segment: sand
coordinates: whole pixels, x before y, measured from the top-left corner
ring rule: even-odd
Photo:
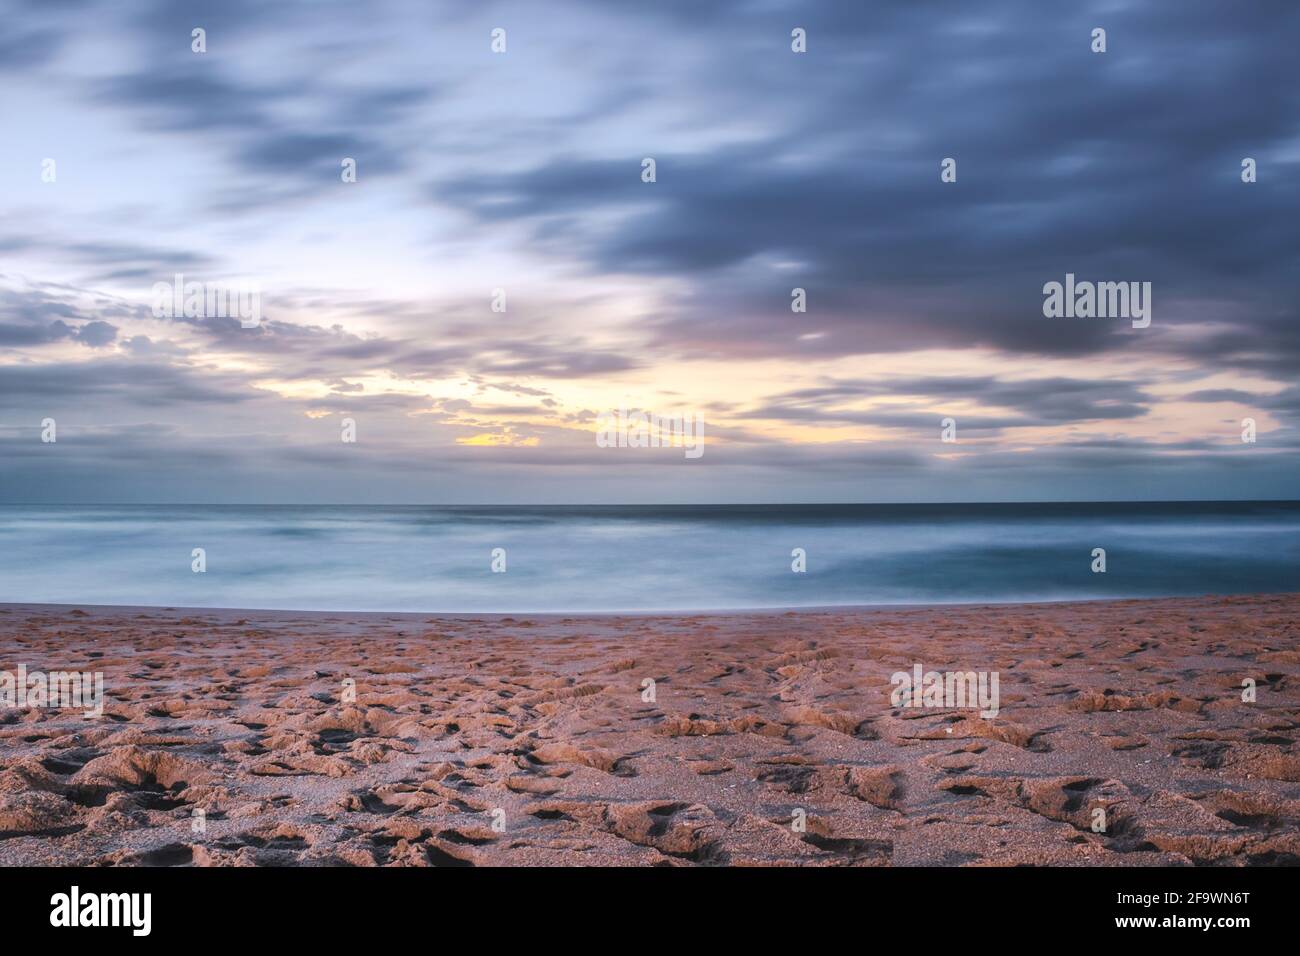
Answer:
[[[684,616],[490,616],[362,615],[0,605],[0,669],[103,671],[107,696],[103,716],[91,721],[70,710],[0,708],[0,864],[203,865],[1155,865],[1300,864],[1300,595],[1005,606],[812,611]],[[890,675],[919,663],[927,669],[999,673],[1000,712],[989,720],[968,709],[892,706]],[[1241,700],[1246,677],[1256,681],[1256,701]]]

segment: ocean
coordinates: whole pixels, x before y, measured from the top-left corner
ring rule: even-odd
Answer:
[[[1300,591],[1300,502],[1166,503],[692,506],[0,506],[0,602],[17,602],[413,612],[599,612],[1038,601]],[[806,573],[792,572],[796,547],[806,553]],[[504,549],[505,573],[493,573],[493,550]],[[1096,548],[1105,549],[1106,572],[1092,571]],[[205,552],[206,572],[192,571],[195,548]]]

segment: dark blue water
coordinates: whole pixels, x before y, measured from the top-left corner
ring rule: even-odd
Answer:
[[[348,610],[463,611],[606,611],[1016,601],[1300,591],[1300,502],[1126,504],[488,507],[0,506],[0,601]],[[193,548],[206,549],[207,573],[191,572]],[[807,551],[807,573],[791,572],[793,548]],[[492,549],[505,548],[507,572],[491,572]],[[1107,572],[1092,573],[1092,549],[1106,549]]]

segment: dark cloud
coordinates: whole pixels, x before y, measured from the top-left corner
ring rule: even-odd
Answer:
[[[53,59],[60,46],[60,37],[54,31],[48,30],[25,31],[21,29],[7,29],[11,21],[6,18],[6,32],[0,34],[0,73],[27,70],[44,65]]]
[[[743,412],[744,418],[800,421],[830,424],[863,424],[932,431],[937,428],[944,402],[974,402],[985,407],[1009,409],[1006,416],[954,414],[963,432],[983,432],[1015,427],[1038,427],[1091,421],[1134,419],[1146,414],[1154,401],[1138,383],[1112,380],[1087,381],[1058,377],[1010,381],[992,377],[936,377],[833,383],[825,386],[793,390],[773,396],[760,406]],[[887,407],[864,410],[853,408],[849,403],[879,397],[915,399],[911,408],[892,403]]]
[[[44,324],[25,323],[21,324],[9,323],[0,323],[0,347],[22,347],[47,344],[64,340],[72,334],[71,327],[60,321]]]
[[[1255,394],[1238,389],[1209,389],[1200,390],[1181,396],[1181,400],[1185,401],[1205,403],[1232,402],[1249,404],[1259,398]]]
[[[1183,354],[1181,341],[1161,337],[1161,328],[1189,322],[1185,303],[1206,299],[1232,303],[1233,334],[1269,359],[1240,362],[1277,375],[1300,366],[1294,306],[1300,287],[1296,135],[1300,102],[1290,42],[1265,22],[1300,30],[1300,7],[1277,3],[1249,13],[1205,1],[1178,7],[1083,5],[1070,11],[1028,2],[969,7],[920,5],[796,6],[768,12],[745,6],[715,18],[732,39],[719,43],[719,72],[732,71],[731,85],[748,79],[762,43],[783,43],[791,23],[808,24],[812,51],[806,57],[765,55],[749,101],[765,96],[790,110],[778,132],[745,143],[687,153],[654,147],[616,157],[554,159],[518,172],[485,171],[433,182],[429,195],[491,224],[528,221],[545,247],[582,258],[591,270],[689,279],[676,311],[660,317],[660,344],[695,354],[824,357],[931,347],[988,346],[1011,353],[1085,355],[1116,349],[1152,348]],[[1041,286],[1068,272],[1089,280],[1152,281],[1156,331],[1139,337],[1125,322],[1044,319]],[[1102,22],[1109,28],[1110,50],[1101,56],[1088,51],[1089,31]],[[1268,170],[1254,185],[1240,183],[1240,160],[1249,154]],[[941,184],[938,165],[944,156],[958,159],[957,183]],[[790,313],[793,286],[808,289],[809,314]],[[640,182],[642,155],[656,157],[658,182]],[[710,29],[694,10],[681,27]]]
[[[276,94],[276,90],[227,82],[214,71],[198,72],[191,65],[190,69],[143,71],[114,77],[97,84],[96,95],[103,104],[132,108],[140,111],[144,124],[149,128],[172,132],[212,131],[226,134],[269,129],[271,124],[264,108]]]
[[[429,102],[434,84],[405,81],[343,84],[333,78],[334,65],[346,59],[352,25],[369,14],[369,3],[258,3],[199,0],[184,5],[162,0],[148,5],[137,19],[133,39],[143,46],[148,67],[94,81],[92,94],[100,104],[125,110],[148,130],[186,137],[225,156],[243,182],[237,197],[216,189],[204,200],[211,209],[230,214],[321,195],[321,182],[337,182],[343,157],[357,159],[360,178],[385,175],[404,169],[407,147],[400,129],[409,112]],[[317,64],[286,56],[271,75],[263,75],[237,56],[246,43],[279,36],[283,43],[299,47],[306,31],[336,22],[340,48]],[[207,31],[208,53],[197,54],[191,51],[191,30],[198,25]]]
[[[299,132],[290,134],[269,133],[253,139],[237,152],[237,159],[242,167],[268,176],[317,174],[322,182],[327,178],[338,181],[344,157],[357,161],[358,176],[391,172],[400,167],[390,150],[374,150],[355,134],[339,132],[330,134]]]
[[[87,309],[49,291],[37,289],[0,288],[0,349],[40,346],[71,340],[93,348],[100,348],[111,344],[117,336],[117,326],[95,317],[101,309]]]
[[[77,341],[92,348],[101,348],[113,342],[117,336],[117,328],[109,323],[101,321],[94,321],[82,326],[77,330],[76,337]]]
[[[6,366],[0,378],[0,399],[10,406],[32,407],[42,403],[56,402],[63,408],[73,403],[110,398],[119,403],[154,407],[167,404],[206,403],[225,405],[244,402],[262,393],[229,376],[223,376],[193,368],[115,358],[88,362],[57,362]]]
[[[169,281],[177,273],[202,271],[213,268],[214,259],[207,254],[176,246],[164,247],[129,241],[103,240],[70,240],[48,235],[10,233],[0,238],[0,245],[6,245],[14,251],[41,255],[50,263],[73,269],[89,284],[128,280],[151,286],[155,281]],[[0,304],[15,306],[0,299]]]
[[[185,355],[187,350],[170,341],[156,341],[146,335],[136,335],[123,340],[122,345],[130,354],[142,357],[181,357]]]

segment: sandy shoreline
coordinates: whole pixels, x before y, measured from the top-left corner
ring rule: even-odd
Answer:
[[[1224,598],[674,615],[390,615],[0,605],[0,669],[103,671],[105,716],[87,721],[72,710],[0,708],[0,864],[422,865],[609,864],[1115,865],[1300,863],[1300,594]],[[916,666],[999,674],[1000,712],[986,721],[971,710],[892,707],[890,674]],[[1257,681],[1257,700],[1241,701],[1244,678]]]

